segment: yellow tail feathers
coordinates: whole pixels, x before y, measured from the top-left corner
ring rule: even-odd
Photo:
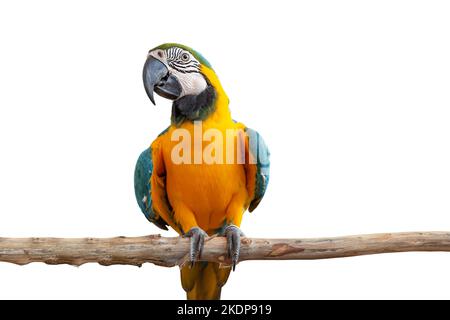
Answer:
[[[192,268],[187,264],[181,270],[181,280],[183,289],[186,291],[188,300],[219,300],[222,286],[226,283],[231,270],[231,268],[226,267],[219,268],[219,263],[203,262],[195,262]]]

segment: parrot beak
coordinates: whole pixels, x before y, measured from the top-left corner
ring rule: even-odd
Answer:
[[[174,75],[170,74],[168,69],[165,64],[160,61],[152,56],[149,56],[146,61],[143,70],[143,80],[145,89],[148,96],[152,103],[155,105],[154,97],[153,92],[155,92],[159,95],[163,97],[171,100],[175,100],[180,97],[182,92],[182,88],[180,83]]]

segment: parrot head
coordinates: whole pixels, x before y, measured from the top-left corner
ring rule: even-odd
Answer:
[[[154,96],[154,92],[163,97],[172,100],[176,100],[185,96],[192,95],[198,95],[208,87],[209,83],[206,75],[201,72],[203,68],[212,69],[209,63],[201,54],[190,48],[179,44],[167,43],[159,46],[149,51],[143,70],[143,79],[146,92],[152,103],[155,104]]]
[[[172,122],[179,124],[187,120],[202,120],[212,113],[218,100],[228,102],[228,99],[225,94],[216,75],[208,61],[198,52],[186,46],[172,43],[167,43],[150,50],[147,57],[143,70],[143,80],[145,89],[148,96],[152,103],[155,104],[154,93],[173,101],[172,112]]]

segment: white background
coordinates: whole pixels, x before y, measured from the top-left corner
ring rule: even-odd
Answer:
[[[245,215],[242,228],[251,237],[306,237],[421,230],[450,230],[450,7],[447,1],[246,1],[217,3],[210,1],[1,1],[0,15],[0,237],[48,236],[68,237],[160,234],[158,228],[147,222],[134,201],[133,174],[136,157],[169,124],[170,102],[157,97],[157,107],[152,106],[143,90],[141,71],[148,49],[165,42],[180,42],[199,50],[211,62],[231,100],[233,117],[258,130],[265,138],[272,152],[272,169],[269,190],[257,211]],[[450,253],[405,253],[316,261],[243,262],[223,289],[223,299],[282,298],[450,298]],[[0,298],[101,298],[184,299],[177,268],[88,265],[78,267],[35,264],[22,267],[0,262]]]

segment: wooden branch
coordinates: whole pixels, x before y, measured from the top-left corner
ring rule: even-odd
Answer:
[[[34,262],[43,262],[47,264],[68,264],[77,266],[90,262],[96,262],[102,265],[125,264],[139,266],[147,262],[162,266],[170,267],[183,264],[187,259],[190,240],[181,238],[165,238],[158,235],[138,237],[94,238],[0,238],[0,261],[22,265]],[[290,239],[267,239],[243,238],[240,257],[240,261],[251,260],[285,260],[324,259],[394,252],[425,251],[450,251],[450,232],[412,232],[408,233],[394,233],[348,236],[331,238]],[[226,240],[221,237],[211,237],[206,241],[201,260],[217,262],[228,264],[229,261],[226,254]]]

